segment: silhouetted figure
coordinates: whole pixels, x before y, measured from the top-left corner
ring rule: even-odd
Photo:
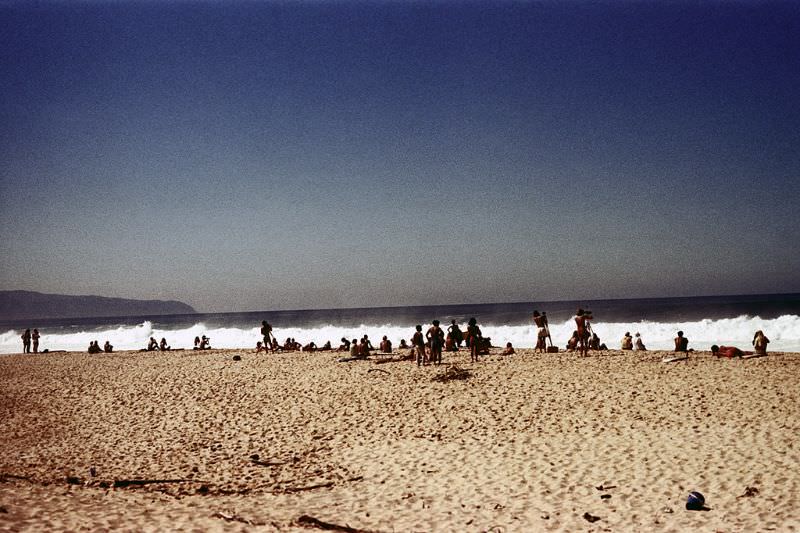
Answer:
[[[23,353],[30,353],[31,349],[31,333],[30,329],[26,329],[21,336],[23,344]]]
[[[689,340],[683,336],[683,331],[678,331],[677,336],[674,340],[675,346],[675,352],[688,352],[688,344]]]
[[[33,353],[38,353],[39,342],[40,336],[38,329],[34,329],[32,335],[33,349]]]

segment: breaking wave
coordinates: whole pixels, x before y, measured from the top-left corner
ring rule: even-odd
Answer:
[[[731,345],[744,349],[752,349],[751,342],[755,331],[762,330],[772,340],[768,348],[772,351],[800,352],[800,315],[784,315],[773,319],[744,316],[731,318],[676,322],[594,322],[592,328],[610,349],[619,348],[621,339],[625,332],[640,333],[648,349],[668,350],[673,348],[673,337],[681,329],[690,341],[689,347],[707,351],[712,344]],[[85,351],[91,341],[98,340],[102,346],[107,339],[117,350],[137,350],[145,347],[150,337],[160,340],[163,336],[173,348],[191,348],[195,337],[205,335],[209,337],[213,348],[253,348],[260,337],[259,327],[248,328],[208,326],[201,322],[179,329],[159,328],[148,320],[136,325],[51,333],[43,329],[39,349],[78,351]],[[397,325],[388,323],[351,326],[324,325],[309,327],[276,327],[274,333],[281,343],[290,336],[303,344],[313,341],[319,346],[329,340],[335,348],[342,338],[360,338],[366,333],[375,345],[385,334],[396,347],[400,339],[409,340],[414,330],[413,324]],[[486,325],[481,327],[484,336],[491,337],[494,346],[502,346],[509,342],[522,349],[535,346],[535,330],[533,325]],[[18,353],[22,351],[21,330],[12,329],[0,334],[0,353]],[[568,320],[561,323],[551,323],[550,327],[553,343],[563,348],[574,330],[574,322]],[[467,325],[461,324],[462,331]]]

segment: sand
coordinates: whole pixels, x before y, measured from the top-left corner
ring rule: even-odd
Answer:
[[[800,354],[780,354],[745,361],[713,358],[707,351],[675,364],[660,363],[667,352],[604,352],[582,359],[573,354],[534,354],[529,349],[505,358],[497,350],[477,364],[470,364],[468,353],[445,354],[445,366],[419,368],[411,362],[336,362],[337,353],[255,355],[243,350],[159,353],[9,355],[0,357],[0,531],[80,530],[312,531],[308,517],[364,531],[800,531],[800,385]],[[711,510],[704,512],[684,510],[687,493],[702,491]],[[466,379],[435,382],[452,364],[468,372]]]

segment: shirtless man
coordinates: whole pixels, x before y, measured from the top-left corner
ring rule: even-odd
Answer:
[[[574,318],[576,323],[578,336],[579,336],[579,351],[582,356],[588,356],[588,348],[587,338],[589,337],[590,327],[590,322],[593,318],[591,311],[585,311],[579,307]]]
[[[674,340],[675,344],[675,352],[688,352],[688,342],[689,342],[687,338],[683,336],[683,332],[678,330],[677,336]]]
[[[272,333],[272,326],[268,323],[266,321],[262,321],[261,335],[263,336],[263,346],[265,347],[265,351],[268,349],[272,349],[273,354],[275,350],[272,347],[272,339],[271,341]]]
[[[534,322],[537,327],[537,341],[534,353],[541,351],[542,353],[546,352],[546,340],[549,334],[546,314],[540,314],[537,309],[533,313],[533,318]]]
[[[430,343],[430,359],[435,364],[441,364],[442,356],[442,349],[444,342],[444,332],[439,326],[440,322],[437,320],[433,320],[432,325],[426,333],[426,337]]]
[[[712,355],[716,357],[727,357],[725,358],[741,357],[744,355],[752,354],[752,352],[744,352],[736,347],[726,346],[722,346],[712,345],[711,348]]]

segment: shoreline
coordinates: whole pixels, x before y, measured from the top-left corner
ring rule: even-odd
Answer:
[[[472,365],[467,352],[444,353],[444,365],[419,368],[410,361],[375,364],[373,360],[336,363],[342,352],[255,354],[248,350],[161,352],[69,353],[10,355],[0,358],[0,505],[0,527],[65,530],[82,527],[154,529],[239,527],[264,531],[306,530],[302,515],[362,530],[486,531],[497,525],[509,531],[594,529],[680,531],[689,529],[782,530],[800,529],[800,483],[789,474],[800,459],[796,435],[800,428],[800,353],[778,353],[752,360],[715,359],[709,352],[693,352],[688,360],[667,365],[660,360],[674,351],[623,352],[535,354],[527,348],[505,358],[498,348]],[[684,511],[685,496],[693,489],[704,493],[711,512]],[[464,380],[436,381],[452,364],[469,373]],[[741,497],[749,486],[759,489],[755,496]],[[583,514],[601,518],[593,524]]]

